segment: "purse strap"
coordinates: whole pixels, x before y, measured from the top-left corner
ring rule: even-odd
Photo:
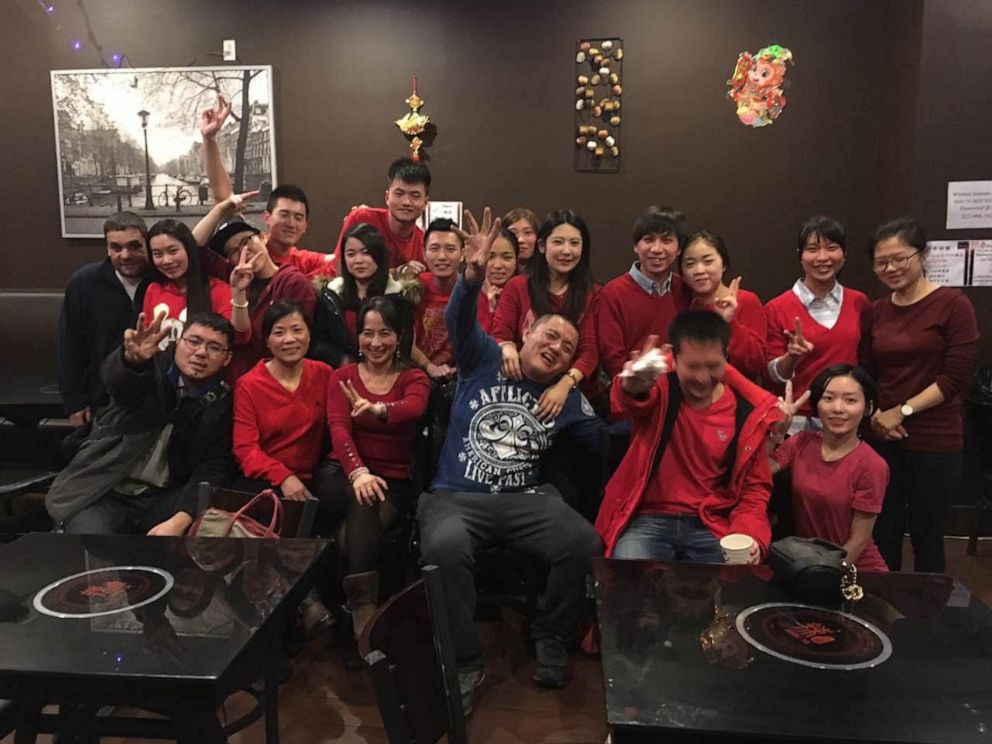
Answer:
[[[257,504],[266,499],[270,500],[273,505],[272,515],[266,531],[266,537],[278,537],[282,528],[283,507],[280,499],[273,489],[265,489],[255,496],[233,515],[223,536],[227,537],[233,528],[234,524]]]

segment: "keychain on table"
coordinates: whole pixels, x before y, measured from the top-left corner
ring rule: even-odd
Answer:
[[[847,564],[847,572],[841,578],[841,592],[846,601],[856,602],[862,599],[864,594],[863,588],[857,583],[857,570],[854,563]]]

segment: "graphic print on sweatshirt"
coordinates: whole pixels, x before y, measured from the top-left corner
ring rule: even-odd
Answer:
[[[499,384],[478,390],[469,400],[468,405],[473,412],[458,458],[464,467],[462,475],[466,480],[485,485],[491,491],[520,488],[533,484],[541,455],[550,448],[555,423],[541,423],[532,412],[537,403],[537,397],[512,384]]]

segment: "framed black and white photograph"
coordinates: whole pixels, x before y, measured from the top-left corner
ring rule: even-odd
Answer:
[[[144,217],[149,224],[167,217],[181,220],[192,227],[214,204],[201,158],[200,112],[215,105],[219,94],[231,102],[232,111],[216,139],[236,192],[255,190],[262,192],[247,211],[260,213],[276,179],[275,137],[271,65],[169,68],[72,70],[51,70],[51,81],[57,153],[63,237],[102,237],[102,223],[113,211],[130,210]]]

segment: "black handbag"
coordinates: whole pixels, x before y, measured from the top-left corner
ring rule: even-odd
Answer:
[[[772,543],[769,550],[768,563],[775,575],[789,593],[801,601],[821,605],[839,605],[844,599],[856,601],[864,595],[857,583],[856,568],[846,561],[846,549],[824,539],[790,536]]]

